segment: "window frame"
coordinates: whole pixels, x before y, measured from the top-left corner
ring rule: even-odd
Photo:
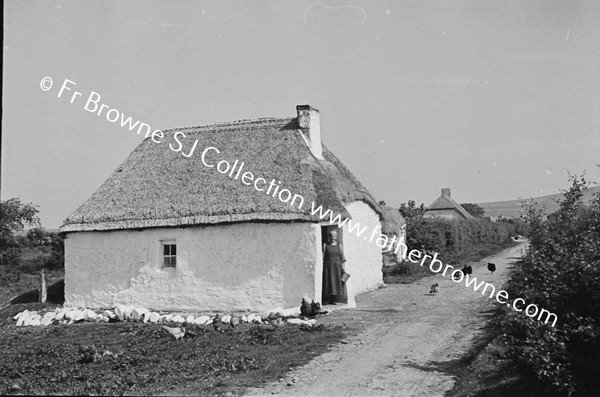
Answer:
[[[161,269],[175,269],[177,266],[177,247],[176,240],[172,239],[167,240],[161,240],[160,245],[161,251],[160,249]],[[165,253],[165,249],[167,249],[169,253]],[[166,260],[168,260],[169,264],[166,263]]]

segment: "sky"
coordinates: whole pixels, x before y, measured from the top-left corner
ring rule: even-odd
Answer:
[[[261,1],[57,1],[5,0],[4,9],[1,200],[15,197],[38,205],[43,226],[57,229],[102,183],[144,138],[84,108],[89,95],[95,91],[108,108],[160,129],[264,117],[295,117],[297,105],[308,104],[320,110],[322,141],[358,178],[376,198],[394,206],[412,200],[429,205],[440,195],[440,188],[450,187],[457,202],[483,202],[518,199],[556,193],[568,186],[568,173],[587,173],[589,180],[600,180],[600,80],[600,3],[596,1]],[[66,78],[72,83],[58,96]]]

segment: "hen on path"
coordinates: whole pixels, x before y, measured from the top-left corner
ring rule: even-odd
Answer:
[[[436,283],[432,285],[430,290],[430,294],[434,295],[437,294],[439,286],[438,283]]]
[[[493,272],[496,270],[496,266],[495,263],[488,263],[487,267],[488,269],[491,273],[493,276]]]

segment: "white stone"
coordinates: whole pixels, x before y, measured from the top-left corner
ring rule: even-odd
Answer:
[[[231,315],[225,315],[221,317],[221,322],[226,324],[230,324],[229,323],[231,319]]]
[[[174,316],[175,315],[169,314],[161,316],[161,321],[164,322],[170,322]]]
[[[286,309],[281,313],[283,317],[298,317],[300,314],[301,313],[300,308],[298,305],[297,307]]]
[[[119,319],[120,321],[124,321],[125,318],[124,313],[124,306],[122,305],[116,305],[115,308],[115,314]]]
[[[26,317],[22,316],[18,318],[16,325],[17,326],[19,327],[24,325],[24,322],[25,318]]]
[[[41,323],[40,319],[36,317],[36,318],[31,319],[30,323],[28,324],[31,326],[39,326]]]
[[[259,324],[262,322],[262,317],[259,315],[255,315],[254,319],[253,320],[254,323]]]
[[[161,316],[160,314],[156,312],[153,312],[149,314],[148,320],[152,323],[156,323],[160,320]]]
[[[15,320],[19,320],[22,316],[27,316],[29,313],[29,311],[27,310],[23,310],[25,311],[20,312],[12,318]]]
[[[242,315],[240,319],[241,322],[243,323],[247,323],[248,321],[246,315]]]
[[[179,323],[181,324],[185,322],[185,319],[180,315],[176,315],[170,320],[173,322]]]
[[[65,315],[65,312],[61,311],[60,311],[56,313],[55,320],[59,321],[64,319]]]
[[[77,310],[74,315],[74,316],[72,320],[75,321],[75,322],[84,320],[85,316],[84,312],[80,310]]]
[[[194,316],[190,315],[186,317],[185,322],[185,323],[189,324],[193,324],[195,320]]]
[[[131,312],[131,316],[132,320],[136,320],[137,321],[141,320],[141,317],[143,313],[139,308],[133,308]]]
[[[202,325],[207,324],[207,322],[211,321],[210,317],[205,315],[197,317],[194,321],[194,324],[198,325]]]
[[[92,310],[90,309],[86,309],[83,313],[83,319],[86,321],[94,321],[98,317],[96,313]]]
[[[51,325],[53,320],[49,317],[43,317],[40,323],[40,325],[45,326]]]
[[[51,321],[55,319],[57,314],[56,312],[48,312],[43,315],[43,318],[49,318]]]
[[[99,317],[99,321],[107,323],[110,322],[110,318],[107,316],[103,315]]]
[[[256,316],[253,312],[252,314],[249,314],[246,318],[246,319],[248,323],[252,323]]]

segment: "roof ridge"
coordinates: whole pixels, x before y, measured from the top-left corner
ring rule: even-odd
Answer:
[[[232,121],[217,122],[209,124],[199,125],[194,125],[162,129],[163,132],[169,132],[177,130],[188,130],[192,129],[203,130],[218,127],[222,128],[225,127],[238,128],[243,125],[247,125],[254,126],[261,124],[265,124],[281,122],[288,121],[295,119],[295,117],[291,117],[265,117],[249,119],[243,119]]]

